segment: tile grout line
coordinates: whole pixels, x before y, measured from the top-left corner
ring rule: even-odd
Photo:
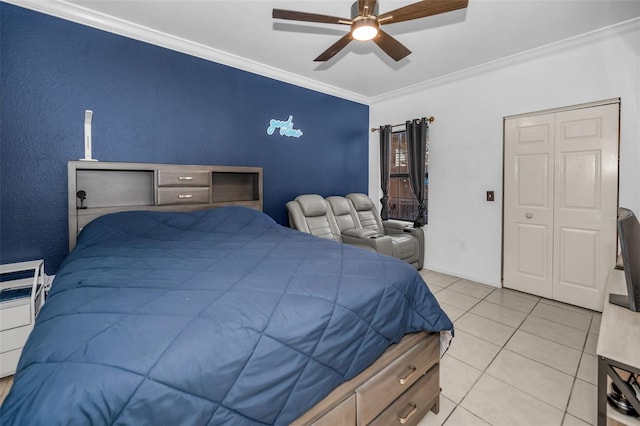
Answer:
[[[500,348],[492,358],[485,368],[483,369],[478,377],[468,389],[449,415],[442,424],[443,426],[458,406],[462,406],[463,401],[482,377],[485,373],[490,376],[494,377],[487,373],[488,369],[505,347],[505,346],[511,338],[520,327],[514,329],[514,331],[507,341]],[[477,304],[486,299],[489,295],[493,293],[492,291],[483,298],[479,300],[479,302],[467,310],[461,317],[470,312]],[[477,414],[470,411],[469,412],[473,415],[477,417],[486,423],[491,425],[491,423]],[[458,358],[452,357],[455,359],[467,365],[470,365],[463,361],[456,359]],[[496,343],[488,342],[494,344]],[[480,340],[487,341],[482,339]],[[470,367],[477,368],[472,366]]]
[[[582,351],[566,346],[554,341],[519,329],[529,316],[540,318],[532,313],[535,308],[538,304],[543,303],[540,297],[535,303],[532,308],[527,314],[525,318],[514,331],[496,354],[482,371],[477,379],[473,383],[469,389],[457,404],[447,418],[443,423],[443,426],[458,406],[461,406],[464,400],[478,382],[482,376],[486,374],[494,379],[523,392],[525,394],[545,404],[562,412],[562,416],[560,425],[564,424],[564,421],[568,413],[568,408],[576,381],[579,369],[586,346],[586,341],[590,332],[587,331],[582,345]],[[524,357],[547,367],[568,375],[573,378],[571,387],[564,410],[558,408],[540,399],[535,396],[512,385],[494,376],[487,372],[488,369],[503,350],[510,351],[506,346],[518,330],[523,332],[549,341],[580,352],[580,359],[575,374],[570,375],[567,373],[545,364],[541,362],[522,355]],[[478,304],[475,304],[460,317],[462,317],[471,311]],[[488,343],[496,344],[469,333],[467,333],[473,336]],[[473,415],[488,423],[486,420],[476,414],[477,413],[469,412]],[[470,366],[470,367],[477,368],[467,363],[452,356],[456,360]],[[494,290],[479,301],[478,303],[484,300],[496,290]],[[593,316],[590,317],[589,324],[589,330],[593,320]],[[497,323],[502,324],[490,318],[485,318]],[[548,320],[561,325],[565,325],[554,321]],[[576,330],[583,332],[584,331],[570,327]],[[505,307],[504,305],[496,304]],[[581,418],[575,417],[581,420]],[[515,352],[514,353],[521,355]]]
[[[563,308],[552,304],[548,304],[544,302],[545,300],[552,301],[551,299],[547,299],[539,296],[534,296],[538,298],[530,312],[526,312],[527,316],[532,316],[574,329],[585,333],[585,331],[576,327],[534,314],[533,310],[541,303],[546,306],[558,308],[567,312],[590,316],[589,327],[586,331],[589,334],[591,323],[593,319],[593,315],[597,313],[595,310],[593,313],[579,312],[572,310]],[[525,312],[497,303],[485,299],[497,290],[502,290],[502,288],[495,288],[485,296],[478,299],[481,301],[485,301],[492,304],[518,312],[525,313]],[[449,289],[452,291],[469,297],[478,298],[454,289]],[[495,322],[500,322],[493,319],[476,313],[475,314],[494,321]],[[524,297],[514,294],[514,296],[526,300],[531,300]],[[470,308],[467,312],[477,306],[479,302]],[[462,280],[458,280],[450,284],[451,285]],[[456,306],[453,306],[459,309],[463,309]],[[509,324],[500,323],[509,326]],[[518,328],[523,324],[521,322]],[[524,321],[526,320],[526,316]]]
[[[576,310],[569,309],[550,303],[544,303],[552,300],[536,296],[538,299],[517,327],[513,327],[485,316],[474,313],[474,314],[486,319],[502,325],[514,328],[514,331],[500,348],[494,357],[490,361],[460,400],[444,420],[441,425],[445,424],[456,410],[463,402],[470,392],[481,378],[486,374],[494,379],[502,382],[509,386],[513,386],[492,375],[487,372],[488,369],[503,350],[511,351],[506,347],[517,331],[537,337],[580,353],[578,365],[574,374],[570,374],[541,362],[515,352],[514,353],[535,362],[559,372],[568,375],[573,378],[570,390],[564,410],[558,408],[532,395],[525,391],[523,393],[541,402],[562,412],[561,425],[563,424],[568,415],[574,416],[568,410],[577,380],[580,380],[588,384],[592,384],[577,377],[585,354],[586,347],[590,334],[598,335],[591,332],[597,312],[580,312]],[[520,329],[529,316],[546,320],[558,325],[562,325],[585,334],[582,344],[582,349],[577,349],[538,335]],[[589,315],[589,324],[586,331],[569,325],[536,315],[533,312],[537,306],[542,303],[547,306],[565,311],[571,313],[585,315]],[[458,319],[470,312],[480,303],[485,300],[489,303],[519,312],[522,312],[499,303],[495,303],[486,299],[497,290],[503,290],[497,287],[482,298],[477,298],[478,302],[473,305],[467,310],[451,305],[458,309],[464,310],[464,312]],[[461,330],[470,335],[485,342],[495,345],[494,343],[468,332]],[[473,368],[478,368],[450,355],[454,359]],[[452,288],[450,290],[463,295],[476,298],[465,293],[456,290]],[[485,419],[470,411],[470,414],[488,423]],[[457,279],[441,289],[447,288],[461,279]],[[514,296],[527,300],[528,298],[522,297],[515,293]],[[581,417],[575,416],[579,420],[584,421]]]
[[[577,370],[572,382],[571,391],[570,391],[562,421],[563,423],[567,415],[572,415],[568,410],[575,387],[576,381],[580,379],[577,378],[580,368],[581,363],[582,365],[582,358],[585,353],[584,351],[586,347],[586,341],[588,338],[589,333],[587,332],[584,343],[583,342],[583,347],[580,359]],[[593,315],[589,323],[589,329],[593,321]],[[577,416],[573,416],[580,420],[584,420]]]

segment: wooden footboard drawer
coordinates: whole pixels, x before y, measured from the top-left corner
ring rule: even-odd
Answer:
[[[357,416],[359,424],[367,424],[375,418],[386,407],[406,391],[437,362],[439,353],[439,339],[434,339],[424,340],[390,364],[356,390],[357,404]]]
[[[205,204],[209,203],[209,187],[195,188],[175,188],[165,187],[163,188],[158,188],[158,205],[196,204]]]
[[[410,426],[417,425],[421,420],[435,404],[439,396],[439,364],[432,368],[378,416],[374,421],[369,424],[372,426],[380,426],[399,425]]]

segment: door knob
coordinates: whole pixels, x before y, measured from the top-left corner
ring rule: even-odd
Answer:
[[[531,219],[533,218],[533,214],[529,212],[528,211],[525,215],[525,216],[527,219]]]

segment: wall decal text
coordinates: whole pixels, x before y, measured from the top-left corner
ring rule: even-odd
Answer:
[[[267,134],[272,135],[278,127],[280,129],[279,133],[283,136],[292,137],[298,138],[303,135],[302,130],[293,128],[293,117],[290,115],[287,121],[284,121],[273,119],[270,120],[270,124],[267,130]]]

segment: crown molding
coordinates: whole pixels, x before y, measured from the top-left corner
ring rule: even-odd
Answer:
[[[370,102],[368,97],[289,72],[200,44],[195,42],[165,33],[121,19],[85,8],[62,0],[1,0],[7,3],[108,32],[211,61],[255,74],[366,105]]]
[[[483,74],[504,67],[525,62],[576,47],[609,38],[640,31],[640,18],[636,18],[505,57],[448,74],[440,76],[396,90],[370,97],[336,87],[305,77],[200,44],[92,10],[61,0],[0,0],[4,2],[80,24],[204,59],[262,76],[366,105],[371,105],[416,92]]]
[[[455,72],[437,77],[406,87],[368,98],[369,106],[382,102],[413,93],[476,76],[498,69],[558,53],[566,50],[617,36],[622,36],[640,31],[640,17],[598,29],[522,52],[481,64]]]

